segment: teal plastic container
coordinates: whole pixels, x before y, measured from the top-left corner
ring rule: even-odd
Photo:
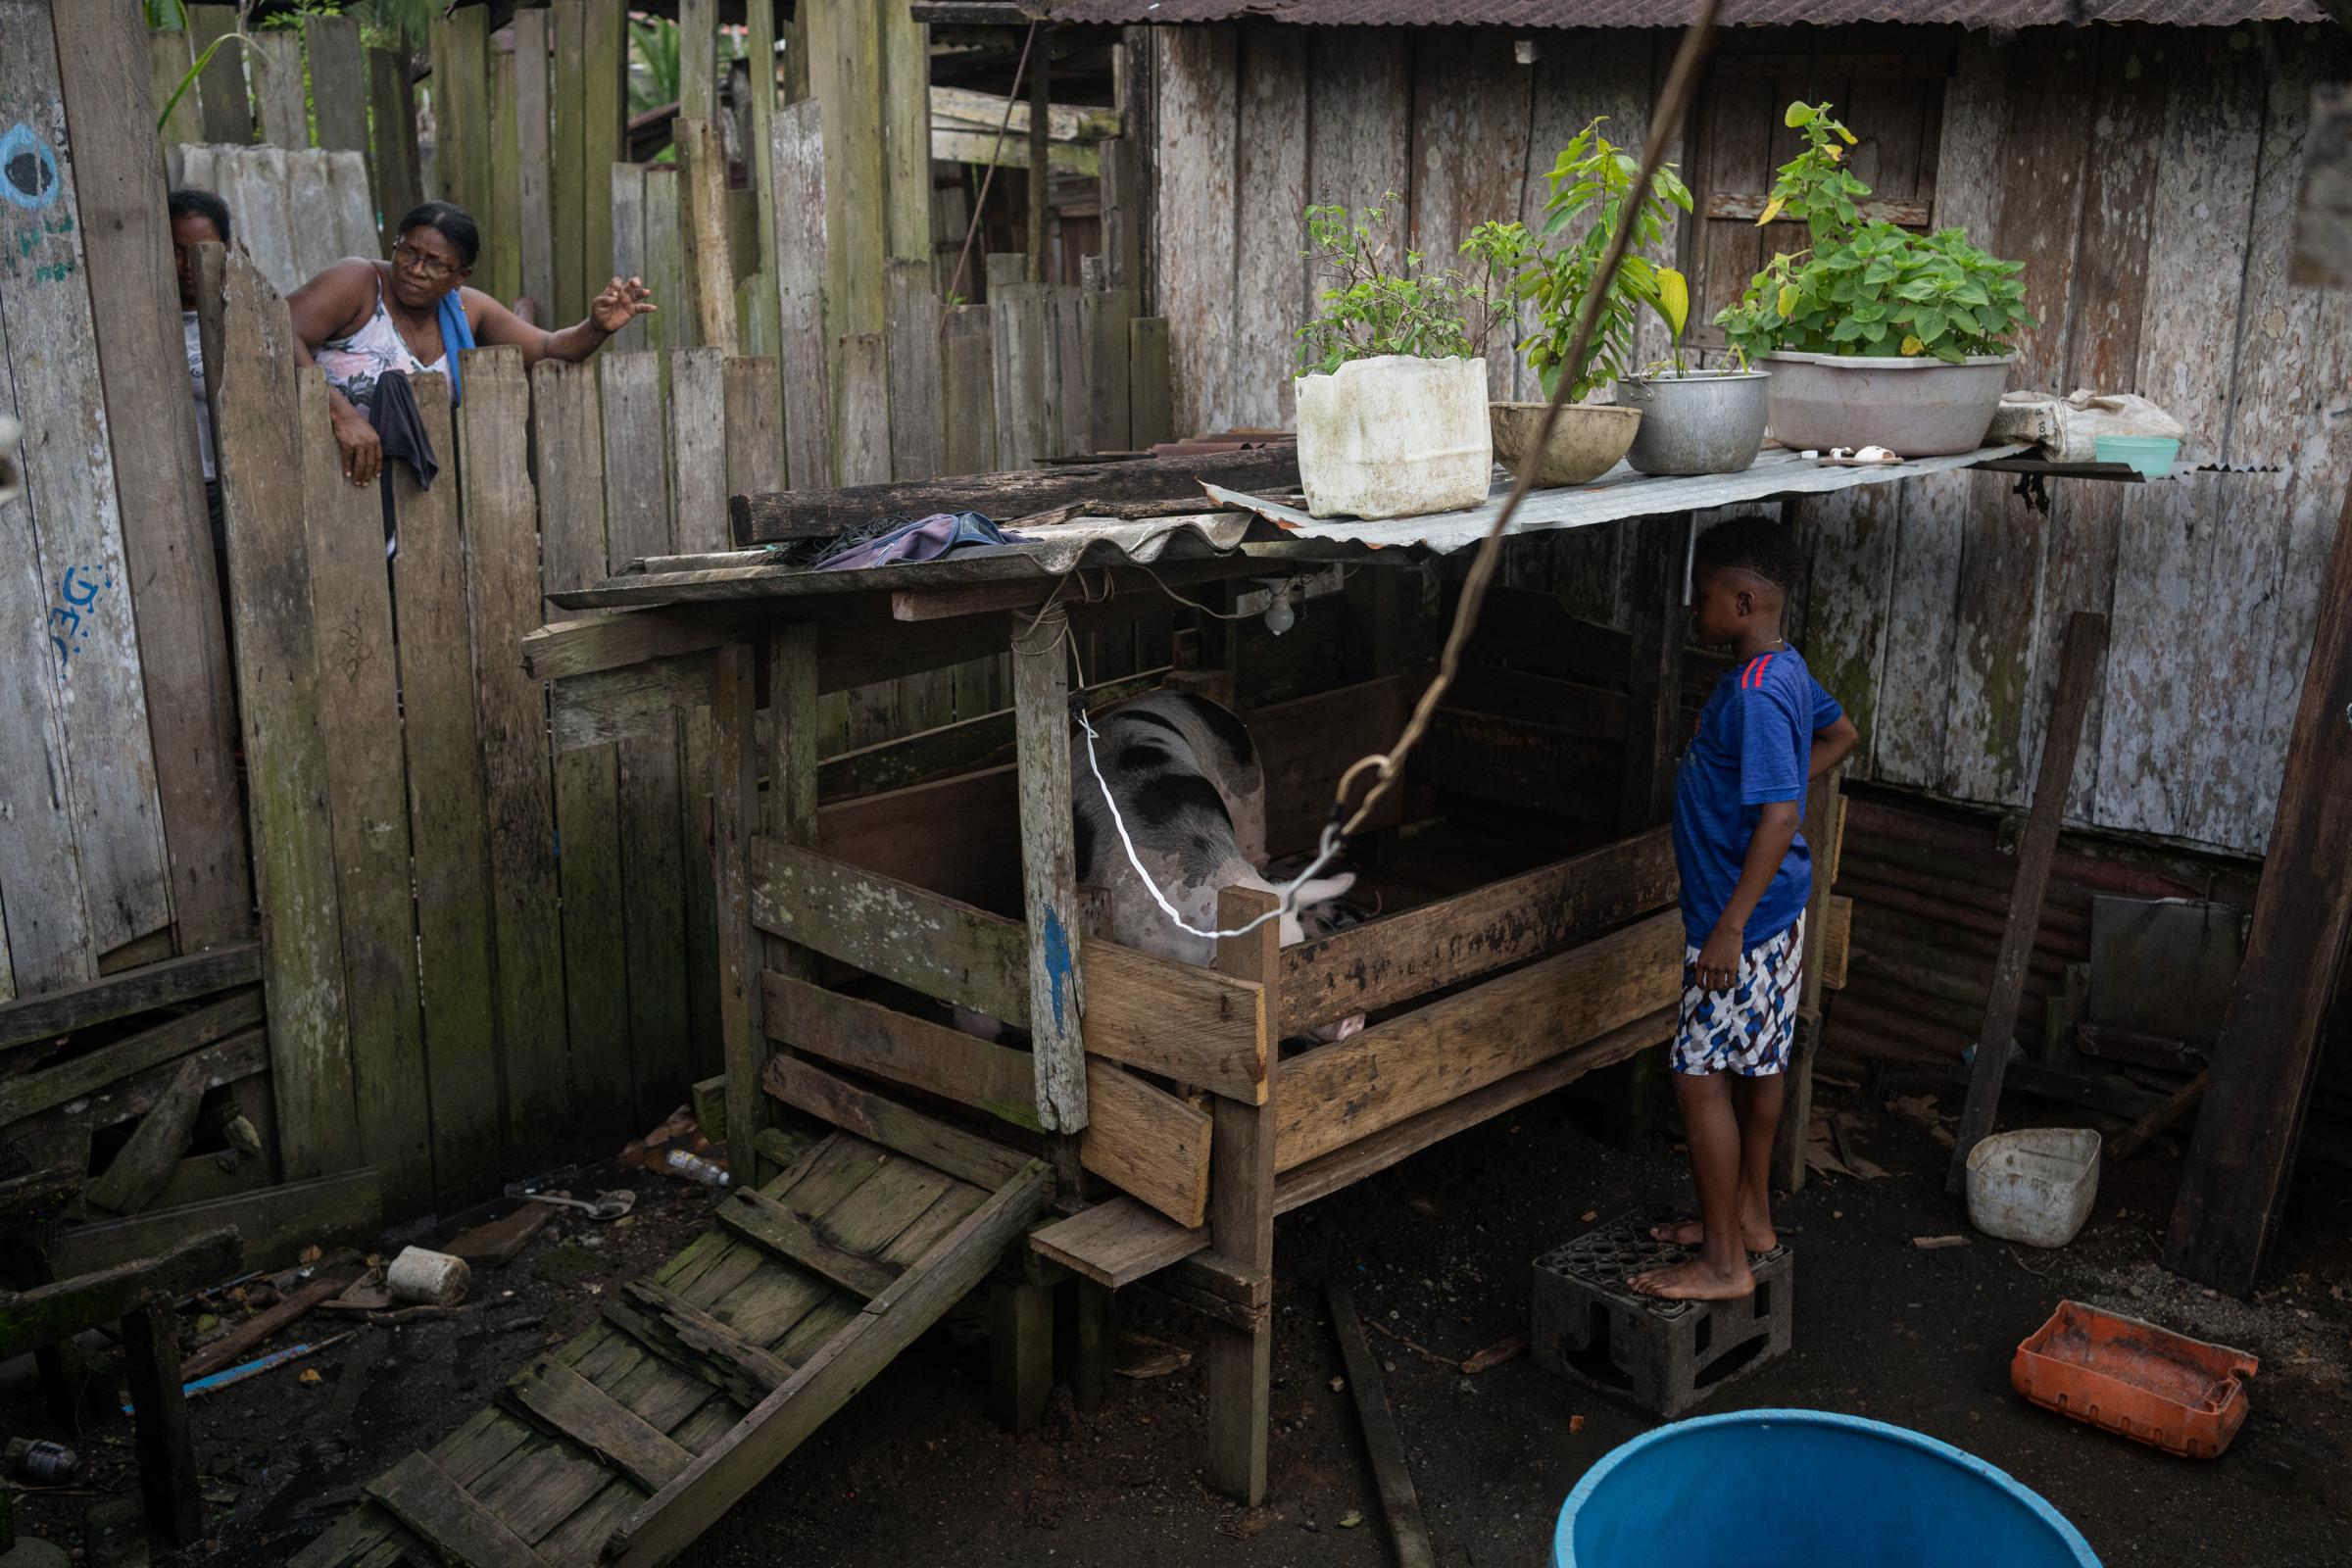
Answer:
[[[2145,436],[2100,435],[2094,441],[2094,458],[2101,463],[2120,463],[2130,465],[2145,478],[2164,478],[2169,476],[2180,453],[2180,443],[2179,439]]]
[[[1727,1565],[1759,1568],[2099,1568],[2084,1538],[2041,1497],[1981,1459],[1925,1435],[1864,1418],[1798,1409],[1766,1409],[1710,1416],[1661,1427],[1616,1448],[1590,1470],[1563,1506],[1554,1536],[1554,1568],[1652,1568],[1658,1564]]]

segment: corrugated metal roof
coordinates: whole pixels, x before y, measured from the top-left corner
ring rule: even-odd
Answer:
[[[1050,9],[1056,22],[1102,24],[1185,24],[1258,19],[1298,24],[1375,25],[1477,24],[1527,29],[1683,26],[1697,19],[1699,0],[1068,0]],[[2319,22],[2327,16],[2316,0],[1724,0],[1719,22],[1736,26],[1896,23],[2014,27],[2104,22],[2139,22],[2185,25],[2222,25],[2249,20]]]

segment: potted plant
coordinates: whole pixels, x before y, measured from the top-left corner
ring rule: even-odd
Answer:
[[[1790,104],[1784,122],[1803,133],[1807,148],[1782,170],[1758,224],[1784,215],[1805,220],[1813,242],[1807,251],[1777,255],[1754,277],[1741,299],[1715,318],[1733,346],[1775,368],[1769,396],[1772,432],[1786,446],[1797,448],[1880,445],[1906,457],[1966,453],[1981,446],[2006,384],[2014,330],[2038,323],[2025,309],[2020,264],[1990,258],[1956,227],[1922,237],[1886,221],[1861,222],[1856,203],[1870,188],[1843,166],[1843,151],[1857,138],[1828,114],[1830,104]]]
[[[1429,267],[1420,254],[1406,249],[1399,259],[1374,231],[1386,222],[1394,192],[1356,220],[1344,205],[1307,207],[1308,254],[1331,277],[1315,317],[1298,331],[1297,429],[1301,483],[1311,515],[1385,518],[1477,506],[1490,494],[1494,456],[1487,412],[1487,370],[1480,347],[1510,308],[1509,280],[1518,257],[1504,225],[1484,225],[1474,243],[1483,265],[1471,271]]]

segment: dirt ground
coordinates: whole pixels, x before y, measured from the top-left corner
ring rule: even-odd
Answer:
[[[1830,1093],[1850,1119],[1849,1153],[1885,1177],[1818,1177],[1780,1212],[1796,1254],[1795,1349],[1722,1389],[1701,1410],[1799,1405],[1866,1415],[1925,1431],[1986,1458],[2043,1494],[2082,1529],[2106,1564],[2343,1564],[2352,1515],[2352,1182],[2340,1171],[2306,1172],[2276,1259],[2254,1301],[2214,1297],[2155,1264],[2179,1161],[2169,1147],[2106,1172],[2092,1223],[2070,1249],[2042,1253],[1971,1235],[1967,1246],[1923,1251],[1912,1239],[1967,1230],[1941,1186],[1945,1150],[1919,1120]],[[1368,1320],[1456,1362],[1527,1329],[1532,1258],[1588,1226],[1647,1202],[1689,1200],[1680,1155],[1663,1141],[1630,1153],[1598,1141],[1591,1107],[1555,1095],[1281,1222],[1271,1498],[1249,1512],[1208,1494],[1199,1476],[1204,1413],[1200,1320],[1141,1287],[1119,1297],[1119,1328],[1192,1351],[1188,1365],[1152,1378],[1116,1378],[1105,1408],[1081,1417],[1058,1391],[1040,1433],[1015,1442],[985,1416],[986,1351],[968,1321],[923,1338],[695,1547],[694,1568],[1074,1565],[1304,1567],[1386,1564],[1389,1550],[1320,1287],[1345,1278]],[[640,1206],[623,1226],[566,1214],[507,1268],[476,1283],[482,1310],[458,1321],[364,1330],[321,1353],[193,1404],[212,1540],[169,1564],[281,1564],[378,1470],[465,1420],[526,1357],[592,1321],[601,1290],[657,1263],[701,1229],[709,1191],[635,1173],[589,1172],[576,1186],[637,1185]],[[1544,1564],[1560,1501],[1591,1463],[1655,1422],[1515,1358],[1471,1377],[1375,1334],[1428,1524],[1445,1568]],[[2010,1352],[2067,1296],[2234,1345],[2262,1357],[2248,1426],[2219,1462],[2180,1461],[2035,1409],[2009,1388]],[[127,1422],[116,1417],[74,1440],[91,1467],[72,1491],[24,1496],[20,1527],[78,1549],[86,1511],[130,1486]],[[7,1431],[52,1436],[22,1377],[0,1398]]]

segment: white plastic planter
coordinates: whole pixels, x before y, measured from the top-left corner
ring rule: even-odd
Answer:
[[[1966,1200],[1971,1225],[1987,1235],[2045,1249],[2067,1246],[2080,1231],[2090,1213],[2099,1181],[2101,1138],[2096,1131],[2085,1129],[2027,1129],[1984,1137],[1970,1152],[1966,1169]]]
[[[1431,360],[1401,356],[1385,356],[1347,363],[1334,373],[1301,375],[1296,381],[1298,451],[1302,485],[1310,515],[1391,519],[1482,505],[1490,492],[1494,458],[1488,411],[1488,379],[1484,358]]]

